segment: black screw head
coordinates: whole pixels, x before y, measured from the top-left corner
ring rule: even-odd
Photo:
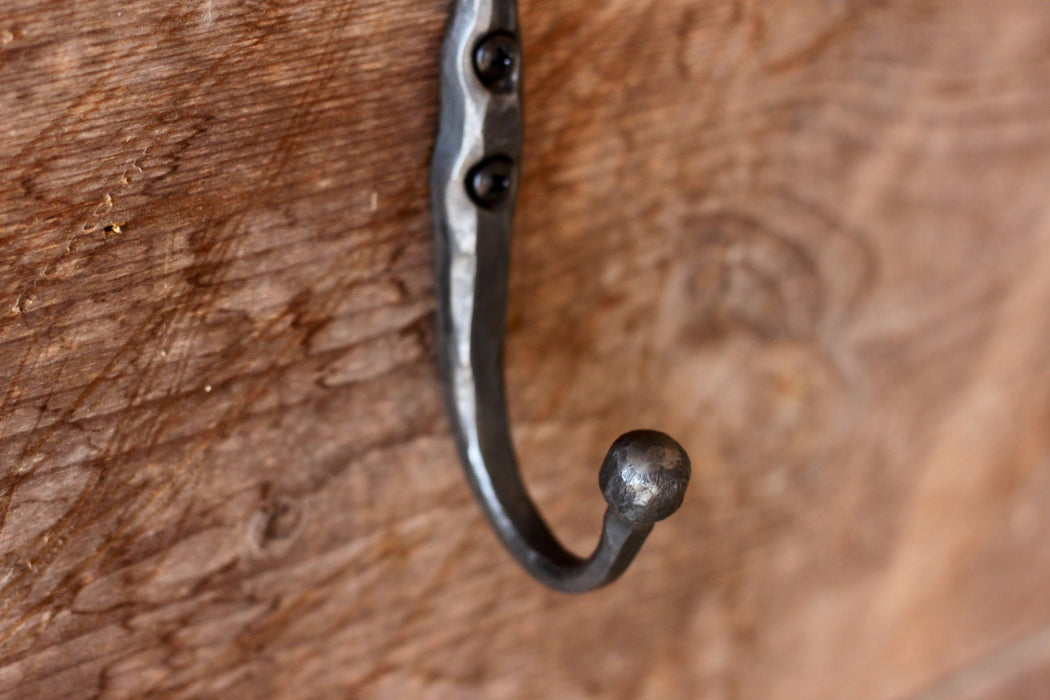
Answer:
[[[513,191],[515,174],[513,160],[506,156],[497,155],[487,158],[476,165],[469,171],[466,183],[468,192],[472,200],[481,207],[491,209],[507,202]]]
[[[474,68],[479,79],[486,88],[496,93],[508,93],[515,90],[520,53],[517,40],[514,35],[508,32],[501,31],[486,35],[477,44],[474,53]]]

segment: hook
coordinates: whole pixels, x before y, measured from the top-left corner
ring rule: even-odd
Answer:
[[[664,433],[647,430],[628,432],[613,443],[600,469],[599,484],[608,504],[600,541],[591,556],[584,560],[565,549],[552,534],[524,488],[513,449],[506,407],[502,361],[513,209],[518,187],[522,126],[522,57],[515,0],[456,0],[442,54],[440,124],[431,170],[431,192],[435,231],[439,345],[450,420],[469,483],[505,546],[529,573],[552,588],[566,592],[583,592],[613,581],[627,568],[656,521],[666,518],[680,506],[690,474],[690,460],[680,445]]]

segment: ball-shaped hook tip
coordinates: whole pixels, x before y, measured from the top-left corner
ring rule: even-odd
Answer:
[[[637,430],[622,435],[611,446],[600,470],[599,485],[610,508],[623,520],[637,525],[650,524],[666,518],[676,511],[682,503],[691,472],[690,460],[681,445],[664,433],[650,430]]]

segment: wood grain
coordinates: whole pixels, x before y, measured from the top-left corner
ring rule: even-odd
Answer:
[[[0,153],[6,166],[0,182],[0,694],[20,698],[97,697],[887,699],[1044,697],[1050,657],[1050,201],[1050,12],[1042,0],[691,0],[521,3],[528,63],[526,160],[512,280],[508,367],[515,430],[530,487],[567,543],[589,548],[604,507],[594,482],[604,448],[622,430],[649,425],[674,433],[694,455],[694,485],[681,512],[658,529],[621,583],[583,598],[549,593],[525,577],[500,548],[466,490],[447,431],[434,364],[426,168],[435,127],[437,60],[448,1],[141,2],[6,0],[0,6]]]

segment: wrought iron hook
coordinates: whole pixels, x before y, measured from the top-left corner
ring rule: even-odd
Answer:
[[[600,541],[591,556],[584,560],[565,549],[552,534],[524,488],[513,449],[505,400],[502,358],[513,207],[517,192],[522,132],[522,58],[515,0],[455,0],[442,55],[440,126],[431,169],[431,192],[435,229],[439,345],[452,429],[471,487],[504,544],[526,570],[548,586],[566,592],[584,592],[615,580],[629,565],[656,521],[666,518],[680,506],[690,474],[690,460],[680,445],[664,433],[646,430],[628,432],[613,443],[601,467],[598,482],[608,504]]]

